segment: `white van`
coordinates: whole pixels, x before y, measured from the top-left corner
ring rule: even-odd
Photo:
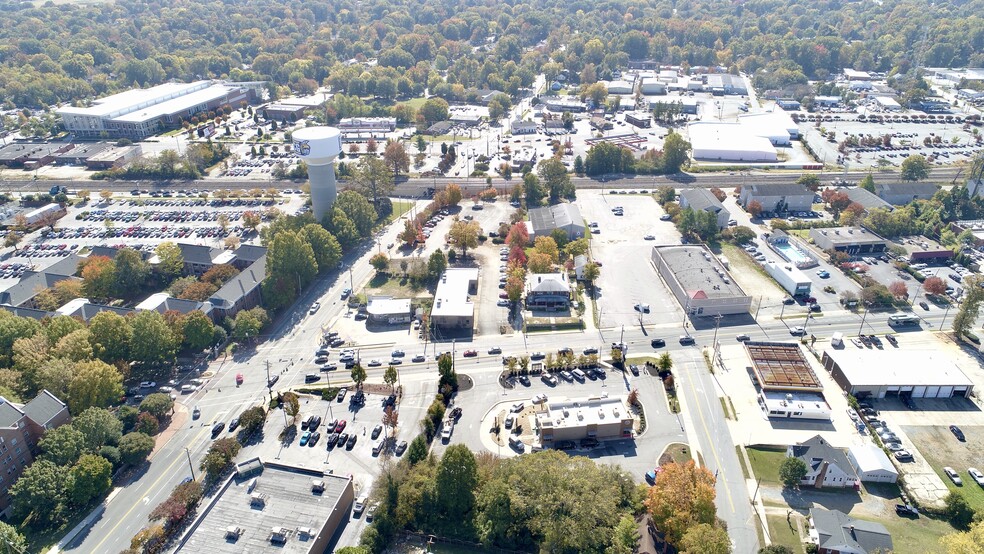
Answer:
[[[571,373],[576,380],[582,383],[585,382],[586,376],[584,372],[579,369],[575,369],[571,371]]]
[[[843,346],[843,332],[835,332],[831,338],[831,347],[839,348]]]

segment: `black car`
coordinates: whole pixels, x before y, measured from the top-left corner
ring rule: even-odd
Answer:
[[[321,367],[320,370],[321,371],[325,372],[330,371],[335,371],[337,368],[337,364],[326,364]]]
[[[374,440],[378,438],[381,433],[383,428],[382,425],[378,424],[373,428],[371,435],[371,439],[373,439]]]
[[[660,348],[665,347],[665,340],[660,338],[656,338],[651,340],[651,344],[652,348]]]
[[[397,445],[395,451],[396,455],[399,456],[405,451],[408,445],[407,441],[400,441]]]
[[[631,366],[630,364],[630,369],[631,373],[635,376],[639,376],[640,372],[638,365],[632,364]]]
[[[517,379],[521,382],[520,383],[527,387],[531,386],[531,382],[528,376],[524,375],[522,375]]]
[[[600,444],[598,440],[589,436],[588,438],[581,439],[580,444],[582,448],[592,448],[596,447]]]
[[[955,425],[949,425],[949,429],[951,432],[959,441],[964,442],[966,439],[964,434],[960,428]]]
[[[346,449],[348,450],[352,450],[352,448],[356,445],[357,439],[357,435],[353,433],[353,434],[349,436],[348,440],[346,442]]]
[[[342,432],[343,433],[338,433],[337,443],[339,447],[342,447],[347,442],[349,438],[349,434],[348,433]]]
[[[593,368],[588,368],[584,370],[584,372],[587,377],[592,380],[597,380],[598,376]]]
[[[308,429],[312,431],[316,430],[321,425],[322,417],[318,415],[314,415],[308,420],[310,421]]]
[[[301,430],[307,430],[311,420],[311,418],[309,418],[301,421]]]
[[[308,445],[309,447],[313,447],[319,440],[322,434],[318,431],[314,431],[309,438]]]
[[[237,417],[233,419],[229,422],[228,428],[228,432],[232,432],[238,427],[239,423],[239,418]]]
[[[905,517],[918,517],[918,512],[916,508],[910,505],[906,504],[896,504],[895,508],[897,515]]]
[[[350,398],[350,403],[354,405],[361,406],[365,404],[365,395],[362,391],[358,391]]]
[[[563,440],[556,443],[556,449],[561,450],[572,450],[577,447],[574,441],[567,440]]]
[[[329,449],[335,446],[340,436],[336,433],[332,433],[327,436],[327,448]]]
[[[391,395],[384,399],[383,404],[383,408],[388,407],[395,406],[396,397],[395,395]]]
[[[593,347],[588,347],[583,350],[583,354],[586,355],[594,354],[598,354],[598,349]]]
[[[225,429],[225,423],[221,422],[216,424],[215,424],[212,429],[212,437],[215,437]]]
[[[691,345],[695,343],[695,341],[694,337],[688,334],[689,335],[684,335],[680,336],[679,341],[681,345]]]

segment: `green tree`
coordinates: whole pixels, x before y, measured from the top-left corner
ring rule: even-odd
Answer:
[[[394,190],[394,182],[393,171],[385,161],[375,156],[363,156],[359,161],[350,182],[353,188],[372,201],[372,205],[378,209],[380,198],[388,195]]]
[[[436,249],[430,256],[428,260],[428,277],[433,280],[438,279],[445,271],[448,265],[447,258],[441,249]]]
[[[952,323],[952,328],[955,335],[959,338],[963,336],[972,329],[979,313],[981,304],[984,299],[984,288],[980,288],[984,281],[984,277],[976,275],[970,277],[965,280],[965,296],[955,317]]]
[[[610,546],[606,549],[605,554],[633,554],[636,552],[640,538],[638,531],[638,527],[634,519],[630,516],[626,515],[621,518],[613,533]]]
[[[784,545],[776,544],[771,544],[773,545],[766,546],[759,549],[758,554],[794,554],[793,550],[788,547]]]
[[[259,335],[263,327],[269,323],[269,317],[266,311],[259,307],[256,307],[249,310],[240,311],[232,321],[232,338],[238,341],[246,341],[251,338],[256,339]]]
[[[70,480],[69,468],[61,467],[48,460],[41,459],[28,466],[9,490],[13,515],[17,521],[28,521],[43,526],[63,521],[65,515],[66,493]]]
[[[155,252],[159,260],[158,270],[168,281],[178,277],[183,273],[184,267],[184,259],[180,248],[173,242],[167,241],[158,245]]]
[[[523,175],[523,186],[522,188],[525,193],[525,198],[527,207],[532,208],[540,206],[547,193],[536,174],[530,172]]]
[[[428,454],[428,450],[426,438],[422,435],[418,435],[411,442],[408,448],[407,455],[407,459],[410,465],[413,466],[427,458]]]
[[[391,170],[393,176],[399,176],[401,172],[408,172],[410,163],[409,156],[402,142],[393,140],[388,140],[383,155],[383,160]]]
[[[310,244],[318,267],[318,271],[324,271],[337,267],[341,259],[342,253],[341,245],[335,237],[320,225],[316,224],[308,224],[303,227],[301,231],[301,237]]]
[[[104,299],[112,297],[116,290],[116,266],[113,260],[105,256],[90,256],[79,264],[80,274],[83,281],[83,292],[90,298]]]
[[[730,538],[726,530],[713,524],[701,523],[688,529],[684,535],[679,546],[681,554],[731,554],[732,550]]]
[[[449,521],[457,521],[461,515],[470,513],[474,507],[475,501],[474,493],[478,482],[478,467],[474,455],[465,444],[456,444],[448,447],[438,465],[435,483],[437,507],[441,515]]]
[[[183,332],[184,344],[191,352],[199,352],[212,345],[215,334],[215,327],[210,318],[200,311],[193,311],[186,315],[184,319]]]
[[[131,319],[132,335],[130,346],[130,358],[134,361],[149,364],[157,364],[174,359],[178,344],[177,338],[161,314],[152,310],[144,310],[136,313]]]
[[[969,530],[965,532],[958,532],[945,535],[940,539],[940,543],[944,550],[943,554],[977,554],[984,551],[984,519],[979,519],[971,525]],[[0,526],[0,535],[4,534]]]
[[[585,166],[582,157],[579,155],[575,157],[573,168],[576,175],[583,175],[585,172]]]
[[[266,418],[266,412],[261,406],[256,406],[243,411],[240,415],[240,425],[246,434],[250,434],[262,428]]]
[[[241,448],[241,444],[234,438],[228,437],[219,439],[213,442],[201,464],[201,469],[205,471],[208,479],[213,480],[220,476],[227,468],[231,466],[233,460],[239,452]]]
[[[391,386],[395,393],[395,385],[398,379],[398,374],[397,370],[395,366],[391,364],[387,368],[384,374],[383,379],[385,383]]]
[[[876,191],[873,177],[871,173],[868,173],[862,178],[858,184],[858,187],[868,191],[874,194]]]
[[[124,317],[114,312],[106,311],[97,314],[90,320],[89,325],[90,338],[95,356],[108,363],[120,360],[129,359],[130,347],[133,334],[133,329]]]
[[[357,192],[347,190],[339,194],[333,207],[334,210],[342,212],[355,226],[360,237],[365,238],[369,236],[377,219],[377,212],[373,205],[362,195]],[[336,236],[344,246],[344,242],[339,234],[339,231],[333,228],[329,228]]]
[[[918,181],[928,177],[930,164],[923,155],[914,154],[909,156],[902,162],[900,174],[903,181]]]
[[[798,488],[801,481],[808,473],[808,469],[805,463],[801,459],[793,457],[785,457],[779,466],[779,475],[781,480],[785,487],[794,488]]]
[[[122,459],[124,463],[136,466],[144,462],[153,450],[155,445],[154,439],[146,434],[137,432],[132,432],[122,436],[119,442],[119,448]]]
[[[94,360],[77,364],[75,374],[69,386],[69,392],[68,405],[72,413],[79,414],[91,407],[107,407],[117,402],[123,394],[122,376],[116,368],[98,360]]]
[[[820,188],[821,184],[820,178],[817,174],[809,173],[805,173],[795,182],[798,184],[804,186],[815,193]]]
[[[93,358],[93,349],[90,342],[91,334],[88,329],[83,328],[72,332],[58,340],[51,352],[53,357],[75,361],[84,361]]]
[[[70,473],[71,477],[68,489],[68,497],[76,506],[83,506],[90,500],[100,496],[108,491],[112,485],[112,464],[101,456],[93,454],[83,454],[71,469]]]
[[[61,339],[74,332],[85,329],[85,324],[75,318],[64,315],[60,315],[53,318],[44,329],[45,335],[48,341],[49,346],[55,346]]]
[[[667,135],[664,142],[663,155],[663,172],[669,174],[674,174],[679,172],[689,161],[689,154],[691,150],[691,144],[685,140],[678,134],[671,130]]]
[[[573,200],[575,197],[575,189],[566,168],[558,158],[551,157],[543,160],[538,163],[537,170],[541,182],[547,187],[550,203],[555,203],[559,202],[561,198]]]
[[[377,273],[387,273],[389,268],[389,257],[384,253],[380,252],[371,257],[369,264],[375,269]]]
[[[105,445],[116,445],[122,436],[123,423],[111,412],[103,408],[91,407],[73,419],[71,426],[83,435],[83,447],[86,451],[95,452]]]
[[[496,122],[507,116],[512,106],[511,98],[505,94],[497,94],[491,98],[488,105],[489,113],[489,117],[492,122]]]
[[[153,393],[148,395],[141,401],[139,409],[152,415],[158,419],[163,419],[172,412],[174,406],[174,402],[168,394],[162,393]]]
[[[438,97],[431,97],[425,101],[418,112],[423,118],[425,122],[428,126],[438,122],[447,120],[449,115],[449,106],[446,100]]]
[[[268,249],[266,266],[267,276],[263,283],[264,303],[275,309],[289,306],[318,273],[318,266],[311,245],[302,239],[294,231],[281,231],[274,236],[272,243]]]
[[[455,373],[453,358],[448,354],[443,354],[438,359],[439,381],[439,390],[443,390],[447,386],[454,390],[458,389],[458,382],[456,372]]]
[[[18,532],[16,527],[4,522],[0,522],[0,543],[4,544],[9,552],[24,553],[28,552],[28,548],[26,538]]]
[[[141,293],[150,273],[150,266],[142,257],[140,253],[130,248],[123,248],[118,251],[114,259],[115,265],[115,281],[114,285],[116,294],[121,297],[128,298]]]
[[[14,342],[18,339],[31,337],[41,330],[41,324],[36,320],[31,318],[15,316],[12,312],[5,310],[0,310],[0,367],[8,367],[12,360],[12,355]]]
[[[85,443],[85,436],[71,425],[63,425],[47,431],[38,443],[39,448],[43,451],[43,458],[61,466],[70,466],[76,462],[84,449]]]
[[[969,529],[970,525],[974,519],[975,513],[974,509],[970,506],[964,496],[956,491],[952,491],[944,498],[945,508],[945,514],[949,522],[958,530],[965,531]]]
[[[361,389],[362,385],[367,378],[367,373],[365,369],[361,366],[361,363],[356,363],[351,370],[351,377],[357,388]]]

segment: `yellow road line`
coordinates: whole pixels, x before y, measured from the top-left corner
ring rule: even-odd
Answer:
[[[711,439],[710,435],[703,412],[700,406],[700,402],[697,396],[696,390],[691,379],[687,379],[688,383],[695,398],[697,407],[698,414],[705,432],[705,436]],[[723,466],[722,465],[718,456],[713,440],[709,440],[711,452],[719,469]],[[725,483],[725,491],[732,513],[734,513],[735,509],[732,496],[729,490]],[[723,472],[721,475],[723,480]]]
[[[116,530],[130,515],[136,507],[140,506],[143,502],[143,498],[148,497],[151,490],[159,484],[161,480],[170,475],[171,471],[176,464],[184,461],[180,456],[176,456],[174,461],[167,467],[164,473],[147,488],[145,494],[141,494],[139,498],[116,523],[108,532],[105,536],[95,547],[93,551],[98,552],[102,551],[101,547],[109,538],[114,536]],[[201,432],[194,438],[193,442],[196,442],[206,432],[207,428],[203,428]]]

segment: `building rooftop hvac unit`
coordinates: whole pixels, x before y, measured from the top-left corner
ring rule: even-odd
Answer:
[[[283,527],[272,527],[269,541],[274,544],[282,544],[286,543],[287,537],[289,530]]]
[[[235,525],[231,525],[226,528],[225,533],[225,538],[231,540],[235,541],[241,536],[244,531],[244,529]]]
[[[316,479],[312,481],[312,492],[316,493],[320,493],[324,492],[325,488],[325,481]]]
[[[257,506],[262,508],[266,504],[268,497],[262,493],[257,493],[255,492],[250,494],[250,506]]]

